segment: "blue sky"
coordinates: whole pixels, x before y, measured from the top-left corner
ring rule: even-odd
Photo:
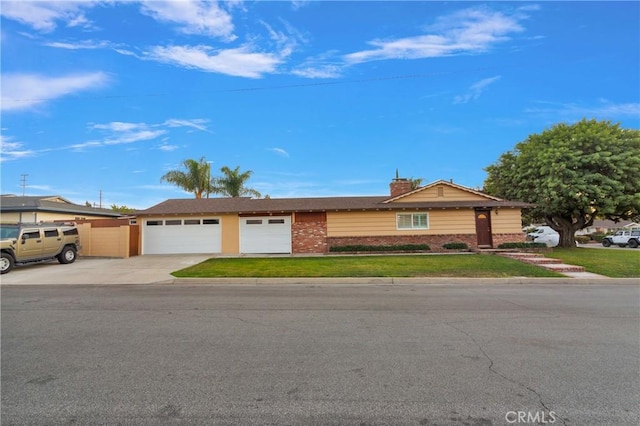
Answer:
[[[1,193],[22,194],[21,174],[27,174],[27,195],[60,195],[78,203],[102,201],[104,206],[115,204],[145,209],[168,198],[191,197],[176,187],[160,182],[160,177],[184,159],[206,157],[215,173],[224,165],[254,171],[250,186],[273,197],[384,195],[397,168],[402,177],[423,178],[425,183],[445,178],[470,187],[481,187],[486,175],[483,169],[532,133],[538,133],[558,122],[574,122],[584,117],[611,120],[629,128],[640,128],[640,2],[351,2],[333,1],[247,2],[151,1],[13,2],[1,0],[1,102]]]

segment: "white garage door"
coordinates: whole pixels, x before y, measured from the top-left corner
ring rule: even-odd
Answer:
[[[176,254],[199,253],[205,254],[221,252],[221,231],[220,218],[173,218],[160,220],[144,220],[143,239],[143,254]]]
[[[268,217],[240,217],[240,245],[241,253],[291,253],[291,216],[285,216],[277,217],[272,216]]]

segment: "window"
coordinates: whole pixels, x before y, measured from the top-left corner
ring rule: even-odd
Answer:
[[[45,230],[45,238],[50,237],[58,237],[59,235],[57,228],[52,230]]]
[[[220,223],[219,219],[203,219],[202,222],[203,225],[217,225]]]
[[[161,220],[147,220],[146,223],[147,226],[159,226],[163,225],[163,221]]]
[[[262,220],[260,219],[247,219],[246,222],[247,225],[258,225],[262,224]]]
[[[285,222],[285,220],[283,219],[269,219],[268,222],[270,224],[284,224]]]
[[[185,219],[184,222],[185,225],[200,225],[201,223],[200,219]]]
[[[79,235],[78,229],[74,227],[74,228],[63,230],[63,234],[68,236],[69,235]]]
[[[165,225],[182,225],[182,220],[178,219],[176,220],[166,220]]]
[[[40,237],[40,231],[27,231],[22,234],[22,239],[26,240],[27,239],[39,239]]]
[[[397,216],[397,229],[429,229],[428,214],[426,213],[416,213],[410,214],[399,213]]]

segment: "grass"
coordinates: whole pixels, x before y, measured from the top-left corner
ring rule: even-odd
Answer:
[[[282,277],[486,277],[490,278],[519,276],[536,277],[558,277],[562,275],[531,265],[498,256],[486,255],[414,255],[400,256],[387,255],[383,256],[343,256],[262,258],[214,258],[173,273],[175,277],[183,278],[226,277],[255,277],[259,278]]]
[[[564,263],[573,265],[584,266],[587,271],[613,278],[636,278],[640,277],[640,249],[632,250],[600,249],[578,248],[556,248],[545,256],[562,260]]]

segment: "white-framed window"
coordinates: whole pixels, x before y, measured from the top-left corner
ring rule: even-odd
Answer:
[[[416,229],[429,229],[429,220],[428,213],[424,212],[417,213],[397,213],[397,230]]]

